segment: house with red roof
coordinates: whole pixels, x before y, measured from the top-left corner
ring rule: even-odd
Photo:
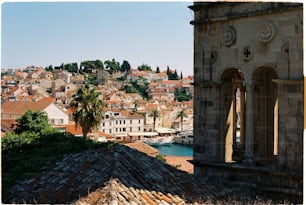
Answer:
[[[36,111],[41,111],[46,113],[48,117],[49,121],[50,124],[54,126],[59,125],[68,124],[68,114],[54,103],[49,101],[45,102],[34,102],[20,101],[16,101],[14,102],[6,102],[1,105],[1,119],[15,119],[19,118],[23,115],[29,110]]]

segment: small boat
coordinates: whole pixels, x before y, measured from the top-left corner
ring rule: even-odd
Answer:
[[[184,144],[191,145],[193,144],[194,136],[193,138],[193,133],[192,131],[188,131],[186,132],[182,132],[178,135],[175,137],[174,138],[174,142],[180,144]]]
[[[162,137],[158,136],[160,137],[154,137],[148,138],[144,140],[143,141],[148,144],[151,145],[165,145],[173,143],[174,136],[168,136]]]

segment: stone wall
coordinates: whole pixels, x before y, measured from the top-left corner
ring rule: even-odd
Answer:
[[[194,160],[200,162],[237,163],[242,162],[257,166],[268,166],[280,171],[301,173],[303,157],[302,145],[303,141],[303,46],[302,42],[303,36],[303,4],[293,3],[204,3],[195,2],[190,8],[194,11],[194,20],[190,23],[194,25],[194,87],[195,91],[194,116]],[[241,116],[242,120],[240,124],[241,129],[239,157],[240,161],[236,160],[234,156],[234,145],[237,138],[236,129],[236,107],[235,95],[238,87],[244,95],[240,100],[243,108]]]

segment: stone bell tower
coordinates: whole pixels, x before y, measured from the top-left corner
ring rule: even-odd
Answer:
[[[252,3],[217,2],[211,3],[196,2],[190,7],[194,12],[194,19],[191,23],[194,27],[194,87],[195,91],[194,106],[194,157],[195,175],[221,175],[228,176],[241,174],[244,169],[253,170],[261,170],[256,183],[262,183],[266,173],[282,172],[289,178],[295,176],[285,174],[301,176],[303,168],[303,49],[303,4],[297,3],[256,2]],[[256,173],[249,171],[250,175]]]

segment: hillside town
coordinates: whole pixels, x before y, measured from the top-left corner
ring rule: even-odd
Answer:
[[[88,60],[44,67],[30,66],[23,68],[1,68],[1,175],[2,199],[5,204],[102,204],[122,205],[225,204],[301,204],[305,203],[304,160],[305,101],[305,77],[303,73],[303,4],[295,2],[195,2],[189,7],[192,17],[190,23],[193,30],[193,66],[185,65],[183,56],[175,57],[173,61],[167,55],[177,49],[181,55],[188,48],[183,45],[187,38],[167,43],[184,31],[179,16],[170,25],[178,26],[180,30],[170,27],[171,32],[165,31],[162,22],[170,20],[174,5],[163,4],[156,7],[150,3],[150,7],[135,5],[120,9],[118,5],[94,4],[87,7],[86,3],[70,5],[58,4],[53,12],[33,2],[36,11],[20,4],[4,16],[5,25],[19,25],[6,20],[8,14],[25,18],[33,13],[52,13],[52,19],[57,24],[66,18],[61,16],[61,10],[74,21],[80,16],[94,16],[84,24],[70,24],[62,29],[53,29],[51,21],[34,28],[22,21],[22,29],[30,31],[22,34],[12,29],[7,35],[17,42],[26,39],[29,43],[20,59],[12,45],[2,50],[14,54],[8,66],[20,63],[27,66],[29,62],[47,62],[31,51],[46,51],[47,61],[52,61],[52,50],[62,56],[57,61],[78,51],[90,56],[91,52],[103,56],[118,56],[126,50],[141,62],[149,54],[152,61],[162,64],[163,58],[184,68],[193,68],[193,76],[185,76],[174,68],[153,69],[146,63],[133,68],[125,59],[121,64],[115,60]],[[41,35],[37,30],[48,32],[48,44],[35,44]],[[74,32],[66,37],[74,40],[73,45],[67,46],[65,40],[52,39],[58,32],[62,39],[70,31]],[[135,12],[145,23],[135,22],[130,18]],[[88,14],[80,12],[77,7],[86,8]],[[165,15],[162,21],[158,18],[164,9]],[[165,45],[167,49],[160,49],[157,44]],[[155,18],[147,18],[152,10]],[[104,19],[114,25],[102,24]],[[26,51],[34,56],[34,60],[28,57]],[[155,30],[164,32],[160,37]],[[98,22],[87,27],[88,22]],[[91,45],[86,50],[82,44]],[[114,21],[114,17],[119,17],[120,22]],[[101,46],[107,55],[99,51]],[[144,42],[140,37],[148,37]],[[140,50],[137,43],[143,44]],[[74,14],[67,11],[79,11]],[[22,57],[28,62],[22,63]],[[117,50],[112,55],[111,49]],[[28,39],[26,33],[32,34]],[[60,44],[66,45],[61,49]]]
[[[63,132],[77,136],[82,136],[82,131],[80,127],[76,127],[72,117],[72,111],[70,107],[70,102],[77,89],[88,83],[96,88],[100,98],[104,103],[103,113],[104,117],[98,129],[89,134],[91,138],[100,141],[133,142],[141,139],[146,136],[172,133],[176,133],[180,131],[192,131],[193,127],[193,76],[182,77],[176,80],[169,80],[168,75],[169,72],[176,73],[176,70],[159,71],[132,69],[125,71],[107,72],[107,69],[91,69],[90,72],[69,72],[61,67],[57,67],[49,70],[46,68],[34,66],[29,66],[23,69],[2,69],[1,84],[1,137],[5,136],[5,133],[12,131],[16,125],[16,119],[20,118],[28,110],[34,111],[38,110],[46,113],[50,124]],[[134,89],[133,82],[139,81],[146,84],[146,95],[130,89]],[[190,99],[184,100],[180,100],[176,98],[178,90],[182,90],[190,96]],[[159,114],[155,121],[150,115],[153,110],[157,110]],[[177,116],[180,111],[184,111],[185,115],[182,122]]]

